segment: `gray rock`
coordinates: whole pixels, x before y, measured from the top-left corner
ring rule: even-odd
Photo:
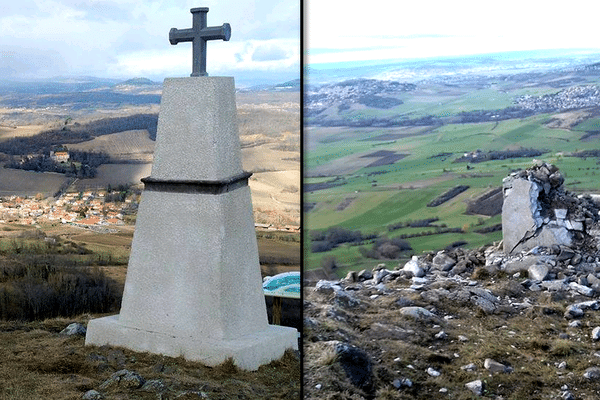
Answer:
[[[99,400],[104,399],[104,396],[102,394],[95,390],[90,390],[86,392],[85,392],[83,396],[82,397],[83,400]]]
[[[481,380],[477,380],[466,383],[465,385],[471,392],[477,396],[481,396],[483,392],[483,384]]]
[[[533,255],[528,255],[523,257],[517,257],[511,258],[505,261],[503,268],[504,272],[511,275],[518,272],[526,271],[532,266],[540,262],[540,257]]]
[[[492,294],[489,290],[481,288],[474,287],[469,289],[470,292],[475,295],[485,299],[486,300],[490,302],[495,303],[498,301],[497,297]]]
[[[347,292],[342,290],[337,290],[334,295],[334,302],[339,306],[345,308],[355,308],[361,304],[360,300],[359,300]]]
[[[584,372],[583,377],[589,380],[596,380],[600,379],[600,368],[596,367],[590,367]]]
[[[434,337],[439,340],[443,340],[448,338],[448,334],[444,331],[443,330],[434,335]]]
[[[393,382],[393,386],[398,389],[400,389],[403,387],[407,387],[409,388],[413,386],[413,382],[409,379],[407,378],[403,378],[401,379],[395,379]]]
[[[432,303],[436,303],[443,300],[447,299],[451,292],[447,290],[442,288],[437,288],[439,289],[433,289],[425,291],[420,294],[422,299],[431,304]]]
[[[548,275],[549,271],[548,267],[544,264],[537,264],[530,266],[528,269],[529,278],[536,281],[544,281]]]
[[[61,331],[60,334],[68,336],[79,335],[85,336],[86,332],[86,328],[81,324],[77,323],[71,323],[71,324]]]
[[[438,371],[431,367],[429,367],[426,371],[429,375],[433,377],[437,377],[441,375],[441,372]]]
[[[600,302],[599,302],[595,300],[589,300],[591,301],[587,301],[576,303],[574,305],[579,308],[583,310],[589,309],[598,310],[600,307]]]
[[[400,296],[395,300],[395,304],[399,306],[400,307],[408,307],[413,305],[414,303],[414,301],[406,297]]]
[[[390,275],[390,271],[386,269],[381,269],[376,271],[373,277],[373,279],[375,282],[375,284],[377,284],[381,283],[384,278],[389,275]]]
[[[360,271],[357,276],[357,279],[359,282],[371,279],[373,278],[373,275],[371,271],[364,269]]]
[[[541,286],[545,288],[550,291],[559,291],[566,290],[568,289],[568,285],[561,279],[557,279],[559,280],[553,280],[545,281],[541,282]]]
[[[484,362],[484,368],[488,370],[493,373],[497,373],[501,372],[503,373],[507,371],[507,369],[505,365],[498,362],[494,360],[487,358]]]
[[[456,264],[456,260],[452,258],[443,252],[438,252],[432,261],[432,268],[438,270],[445,271],[449,271]]]
[[[600,327],[595,327],[592,331],[592,340],[594,341],[596,341],[600,340]]]
[[[126,359],[125,355],[122,350],[115,349],[111,349],[109,352],[107,359],[108,362],[113,368],[121,370],[125,365]]]
[[[399,310],[401,315],[412,318],[416,320],[427,320],[436,319],[437,317],[432,313],[423,307],[411,306],[409,307],[404,307]]]
[[[403,270],[409,273],[413,276],[417,277],[421,277],[425,276],[425,271],[421,266],[421,264],[417,256],[412,256],[411,260],[410,260],[404,265]]]
[[[529,285],[529,290],[533,292],[538,292],[542,290],[542,287],[538,284],[535,282],[534,282]]]
[[[373,383],[374,378],[372,368],[372,363],[366,352],[359,348],[343,343],[338,343],[335,347],[335,351],[337,355],[337,362],[339,362],[352,384],[370,394],[374,390]]]
[[[188,399],[191,397],[202,399],[207,399],[209,398],[207,394],[203,392],[199,391],[190,390],[186,390],[179,393],[173,398],[176,399]],[[158,397],[161,398],[163,397]]]
[[[584,311],[582,309],[575,305],[569,305],[566,310],[563,316],[567,319],[571,319],[580,318],[584,315]]]
[[[142,391],[160,393],[166,391],[167,387],[166,386],[161,380],[155,379],[153,380],[149,380],[144,383],[140,389]]]
[[[473,363],[472,363],[462,366],[461,367],[462,370],[470,372],[473,372],[477,370],[477,366]]]
[[[562,361],[558,366],[558,369],[563,369],[563,370],[567,368],[567,364],[566,361]]]
[[[600,279],[598,279],[593,273],[589,273],[591,274],[588,274],[586,278],[587,278],[588,284],[589,285],[596,290],[600,289]]]
[[[561,398],[564,400],[574,400],[576,399],[573,394],[569,391],[568,390],[561,393]]]
[[[474,304],[476,306],[486,314],[491,314],[495,312],[496,308],[496,307],[493,302],[490,301],[486,298],[479,296],[473,296],[471,300]]]
[[[562,220],[566,219],[567,213],[567,209],[554,209],[554,213],[556,218],[558,219],[562,219]]]
[[[349,271],[344,279],[346,282],[353,283],[357,281],[357,275],[356,271]]]
[[[103,390],[116,386],[125,388],[136,389],[142,387],[145,381],[138,373],[124,369],[116,372],[107,380],[101,384],[99,388]]]
[[[571,328],[577,328],[581,327],[582,324],[580,320],[576,320],[569,322],[568,326]]]
[[[571,282],[569,285],[570,288],[578,293],[588,297],[592,297],[594,294],[594,289],[591,288],[586,286],[581,285],[575,282]]]
[[[328,295],[332,294],[337,291],[342,289],[338,281],[335,281],[319,280],[315,286],[314,290],[319,293]]]

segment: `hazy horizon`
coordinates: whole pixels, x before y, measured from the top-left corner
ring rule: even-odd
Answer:
[[[508,0],[502,3],[483,3],[472,0],[458,0],[451,2],[440,0],[394,4],[380,0],[371,1],[366,5],[355,0],[319,2],[312,0],[306,0],[305,7],[306,12],[304,52],[306,65],[321,68],[351,63],[380,65],[384,63],[458,57],[481,56],[506,52],[551,51],[558,49],[573,51],[584,49],[600,53],[600,46],[596,40],[595,17],[592,12],[588,12],[589,2],[574,0],[566,7],[551,7],[540,1],[523,2],[516,0]]]

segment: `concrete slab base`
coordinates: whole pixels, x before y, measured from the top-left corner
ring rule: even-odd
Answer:
[[[120,324],[118,315],[89,320],[85,344],[101,346],[106,345],[122,347],[137,351],[176,357],[182,356],[187,360],[200,362],[208,366],[215,366],[221,364],[231,356],[235,365],[244,370],[257,370],[260,366],[281,358],[287,349],[298,349],[297,329],[269,324],[265,330],[228,340],[216,340],[205,337],[179,337],[167,334],[128,327]]]

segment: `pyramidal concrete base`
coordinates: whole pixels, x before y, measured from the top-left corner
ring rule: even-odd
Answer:
[[[269,325],[265,330],[227,340],[216,340],[205,337],[183,337],[128,327],[120,324],[118,315],[91,320],[88,325],[88,333],[86,337],[86,345],[108,345],[122,347],[136,351],[160,354],[172,357],[182,356],[187,360],[200,362],[208,366],[216,366],[231,358],[239,368],[252,371],[257,370],[260,366],[281,358],[287,349],[298,349],[297,331],[291,328],[273,325]]]
[[[251,174],[243,172],[236,116],[234,78],[221,77],[169,78],[164,82],[152,172],[150,177],[144,179],[145,189],[140,200],[121,306],[119,315],[92,320],[88,324],[86,339],[88,345],[110,345],[203,362],[208,365],[217,365],[231,357],[239,368],[251,370],[282,357],[287,348],[298,349],[297,329],[269,325],[267,316],[260,269],[250,190],[248,180]]]

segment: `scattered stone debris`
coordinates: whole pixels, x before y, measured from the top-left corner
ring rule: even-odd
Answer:
[[[467,398],[474,395],[492,398],[555,398],[572,399],[595,398],[600,377],[600,352],[595,351],[600,336],[600,207],[593,195],[576,196],[564,190],[562,174],[553,165],[541,163],[527,170],[514,173],[504,180],[503,242],[474,249],[453,248],[415,256],[391,270],[382,265],[332,281],[321,281],[313,288],[305,287],[305,399],[331,398],[330,393],[347,393],[339,399],[372,398],[380,391],[400,392],[400,398],[426,399],[436,397],[431,393],[444,393],[444,397]],[[337,355],[349,353],[344,359],[363,369],[362,376],[343,365],[338,355],[331,363],[324,363],[321,356],[311,354],[314,345],[337,340]],[[330,371],[344,371],[344,377]]]

